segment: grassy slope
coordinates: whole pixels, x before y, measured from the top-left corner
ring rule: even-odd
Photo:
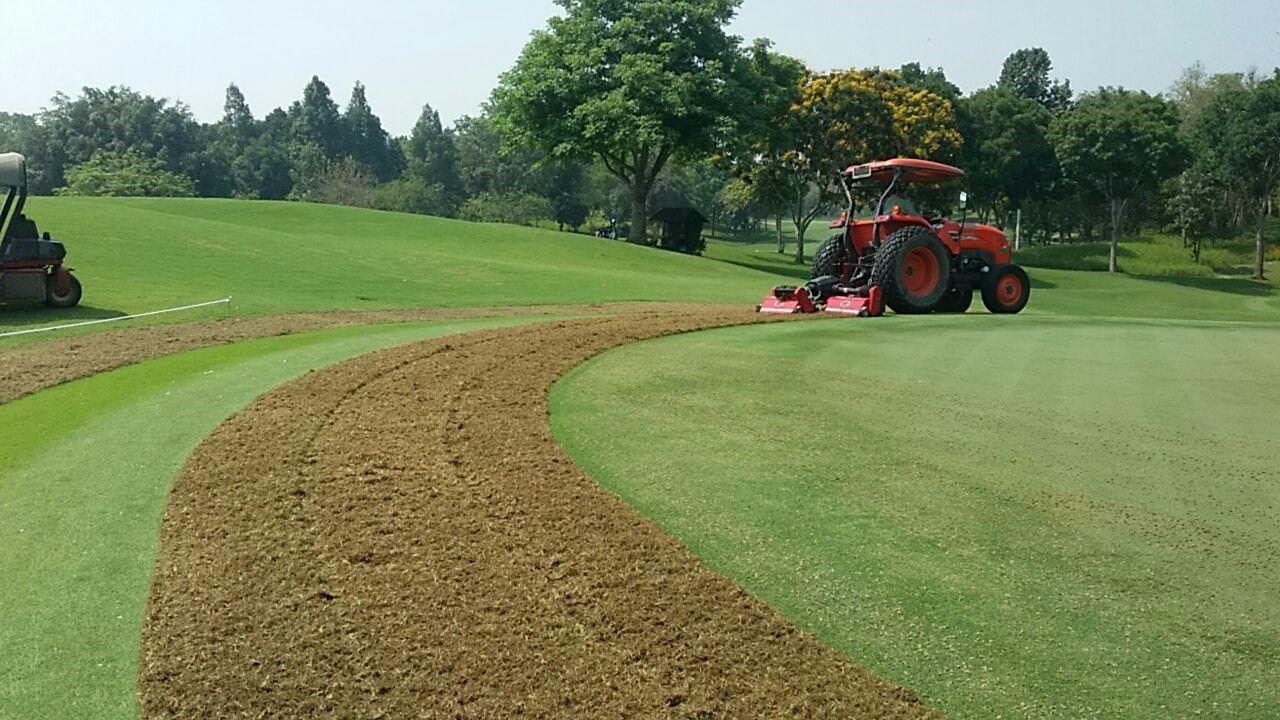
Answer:
[[[0,407],[0,578],[0,609],[0,718],[135,718],[138,644],[157,531],[172,480],[199,439],[256,395],[314,368],[382,347],[424,338],[535,319],[527,317],[517,320],[470,320],[348,328],[261,340],[179,354],[63,385]]]
[[[169,307],[231,295],[239,314],[327,308],[364,309],[429,306],[524,305],[634,300],[743,301],[777,278],[699,258],[635,247],[622,242],[513,226],[477,224],[435,218],[311,204],[220,200],[59,198],[38,197],[29,202],[31,216],[68,245],[69,260],[87,289],[82,307],[75,311],[9,310],[0,315],[0,332],[17,327]]]
[[[561,440],[590,473],[662,524],[711,564],[849,655],[914,688],[952,717],[1272,717],[1280,715],[1280,616],[1276,412],[1280,388],[1266,381],[1280,352],[1275,300],[1155,282],[1037,271],[1060,285],[1033,298],[1043,314],[1010,318],[984,315],[784,324],[710,332],[629,346],[596,359],[560,382],[553,395],[553,424]],[[1222,318],[1271,318],[1271,325],[1149,319],[1138,322],[1071,317],[1070,307],[1094,315],[1108,296],[1178,317],[1185,297],[1218,307]]]

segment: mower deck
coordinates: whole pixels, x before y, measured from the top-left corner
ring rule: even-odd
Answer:
[[[876,286],[858,290],[840,288],[833,292],[823,292],[830,289],[812,281],[804,286],[777,286],[757,305],[757,311],[763,314],[804,314],[822,312],[851,317],[875,317],[883,314],[884,310],[881,289]]]

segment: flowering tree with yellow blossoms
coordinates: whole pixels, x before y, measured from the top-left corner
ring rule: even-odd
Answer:
[[[796,262],[804,262],[804,237],[811,222],[822,213],[836,206],[843,196],[838,175],[847,165],[899,156],[948,161],[958,154],[962,144],[951,102],[928,90],[910,87],[896,72],[854,69],[818,74],[809,71],[801,82],[798,99],[777,122],[787,128],[788,147],[779,153],[776,171],[785,175],[790,199],[789,206],[797,237]]]

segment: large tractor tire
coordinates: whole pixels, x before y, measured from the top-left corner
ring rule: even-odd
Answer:
[[[811,279],[829,276],[836,277],[842,282],[848,282],[852,273],[852,264],[849,260],[849,249],[843,232],[831,236],[820,245],[812,260]]]
[[[983,303],[991,313],[1002,314],[1014,314],[1020,312],[1026,305],[1029,299],[1031,288],[1028,276],[1022,268],[1014,263],[995,268],[984,278],[982,289]]]
[[[76,306],[82,298],[82,286],[74,275],[67,273],[68,282],[64,292],[59,292],[57,273],[49,274],[46,284],[45,304],[50,307],[59,308],[70,308]]]
[[[935,307],[933,312],[944,313],[965,313],[971,307],[974,293],[972,287],[958,287],[953,285],[949,287]]]
[[[918,314],[931,312],[946,293],[949,286],[951,259],[946,248],[930,228],[911,226],[895,231],[876,251],[871,280],[882,289],[885,304],[899,314]]]

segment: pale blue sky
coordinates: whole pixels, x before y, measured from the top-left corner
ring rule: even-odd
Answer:
[[[84,85],[126,84],[149,94],[181,99],[204,121],[218,118],[226,83],[237,81],[257,116],[297,98],[311,74],[320,74],[343,105],[354,81],[364,81],[372,105],[392,133],[407,132],[425,100],[431,102],[448,121],[477,111],[501,72],[513,62],[527,38],[556,8],[550,0],[245,1],[119,0],[112,2],[74,2],[70,0],[11,0],[4,4],[4,64],[0,74],[0,110],[35,112],[58,90],[74,94]],[[970,0],[903,2],[851,0],[746,0],[732,31],[745,37],[770,36],[779,48],[817,68],[899,64],[914,60],[942,67],[967,92],[993,83],[1005,55],[1020,47],[1043,46],[1051,53],[1057,76],[1069,78],[1077,91],[1108,84],[1163,91],[1184,67],[1200,59],[1212,71],[1280,67],[1280,0],[1026,0]]]

